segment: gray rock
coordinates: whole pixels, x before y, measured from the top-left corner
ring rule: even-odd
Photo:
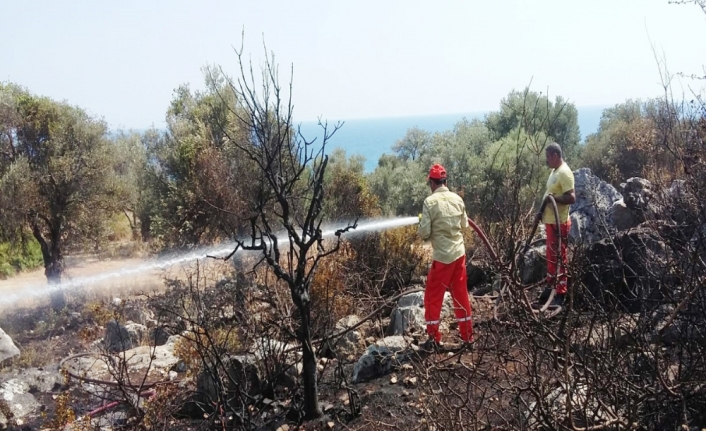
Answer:
[[[335,325],[336,332],[338,332],[352,327],[360,322],[360,317],[356,315],[348,315],[348,316],[341,318]]]
[[[17,375],[17,379],[27,383],[29,392],[49,393],[60,389],[64,384],[65,380],[61,373],[53,369],[51,370],[34,368],[27,368],[29,369],[24,369]]]
[[[422,307],[424,303],[424,292],[415,292],[404,296],[398,300],[397,307],[404,308],[402,307],[417,306]]]
[[[33,412],[37,411],[40,406],[34,396],[29,393],[30,387],[28,383],[18,378],[14,378],[3,382],[0,386],[0,402],[4,402],[11,412],[13,420],[22,418]],[[9,419],[2,412],[0,408],[0,426],[5,429],[9,424]]]
[[[636,225],[634,216],[632,210],[629,209],[623,199],[614,202],[610,212],[611,218],[615,227],[619,231],[630,229]]]
[[[519,267],[522,284],[531,284],[540,281],[546,277],[546,245],[540,245],[530,248],[520,261]]]
[[[581,212],[575,212],[570,214],[571,224],[569,234],[569,241],[573,244],[580,243],[582,239],[582,233],[586,232],[589,225],[588,217],[585,213]]]
[[[222,387],[231,393],[230,399],[238,391],[242,391],[251,396],[257,396],[261,391],[261,382],[258,370],[255,364],[256,359],[252,356],[237,356],[224,359],[227,369],[228,376],[225,375],[225,370],[212,370],[209,372],[201,372],[197,379],[197,392],[204,395],[204,401],[217,400],[217,394],[216,375],[221,379]]]
[[[364,348],[363,339],[363,334],[358,330],[353,330],[345,333],[336,340],[332,340],[323,346],[320,353],[320,357],[326,357],[330,358],[337,357],[344,357],[356,354]],[[347,329],[352,327],[360,322],[360,318],[356,315],[349,315],[339,320],[335,326],[335,333],[339,333]]]
[[[625,203],[629,209],[636,211],[643,211],[647,209],[649,203],[653,196],[653,187],[651,182],[643,178],[633,177],[628,179],[625,183],[620,184]]]
[[[352,381],[357,383],[388,374],[396,367],[402,363],[410,361],[417,353],[418,347],[411,344],[411,341],[401,336],[390,336],[378,341],[367,348],[365,354],[361,356],[354,366]]]
[[[424,309],[419,306],[398,307],[392,311],[390,321],[385,333],[386,336],[399,335],[403,335],[411,333],[423,333],[425,329],[425,324]]]
[[[16,347],[12,338],[8,335],[0,328],[0,362],[14,357],[20,355],[20,350]]]
[[[132,322],[128,322],[125,327],[129,334],[132,345],[135,346],[141,345],[145,339],[147,332],[147,327],[141,324]]]
[[[147,325],[148,322],[155,319],[154,313],[143,303],[139,301],[127,300],[120,300],[118,297],[113,300],[118,300],[114,304],[115,307],[120,316],[121,320],[126,321],[130,321],[144,325]]]
[[[130,349],[133,345],[130,334],[125,326],[120,325],[116,320],[111,320],[106,325],[105,335],[104,337],[103,344],[108,351],[113,352],[121,352]]]
[[[168,342],[170,335],[167,331],[163,326],[154,326],[150,331],[150,345],[154,345],[159,346],[166,344]]]
[[[574,171],[576,202],[569,208],[572,216],[572,223],[576,221],[577,227],[572,229],[571,238],[575,241],[579,240],[584,243],[592,243],[612,235],[615,231],[611,217],[611,209],[614,203],[623,197],[613,186],[601,180],[591,173],[590,169],[582,168]]]

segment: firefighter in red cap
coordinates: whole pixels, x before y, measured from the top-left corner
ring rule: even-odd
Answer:
[[[433,252],[433,260],[427,279],[424,299],[425,317],[429,342],[437,346],[441,340],[439,329],[440,317],[445,290],[450,290],[461,337],[463,341],[469,343],[473,342],[472,312],[467,287],[467,282],[465,248],[462,230],[469,226],[464,203],[461,197],[449,190],[446,185],[447,173],[441,164],[433,164],[428,175],[428,181],[432,194],[425,199],[418,229],[421,239],[431,241]]]

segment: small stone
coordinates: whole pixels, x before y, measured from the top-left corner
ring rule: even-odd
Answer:
[[[335,425],[336,424],[332,421],[328,421],[330,422],[327,422],[327,425],[329,429],[333,429]]]
[[[399,381],[398,380],[396,375],[392,375],[390,381],[391,384],[395,384]]]

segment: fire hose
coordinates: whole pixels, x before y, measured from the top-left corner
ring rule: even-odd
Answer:
[[[497,268],[501,271],[507,265],[502,262],[492,246],[487,236],[477,223],[476,223],[468,216],[468,222],[486,247],[491,257]],[[554,196],[548,195],[542,204],[538,213],[543,214],[547,204],[551,204],[552,210],[555,217],[555,224],[557,231],[557,250],[560,254],[562,237],[560,229],[560,224],[557,204]],[[563,265],[562,259],[558,258],[555,266],[554,285],[546,301],[538,311],[542,313],[546,311],[550,306],[556,294],[556,283]],[[521,251],[516,257],[516,259],[523,258],[529,249],[539,224],[540,217],[535,217],[531,232],[526,241],[524,246]],[[530,307],[529,301],[527,301]]]

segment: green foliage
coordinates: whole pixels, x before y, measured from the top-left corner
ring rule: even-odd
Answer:
[[[571,165],[571,158],[578,153],[579,134],[577,112],[574,106],[558,96],[552,103],[545,95],[527,90],[521,92],[513,91],[501,102],[500,110],[489,114],[484,121],[463,119],[451,130],[430,135],[415,128],[409,130],[406,136],[394,146],[395,155],[382,155],[376,169],[368,178],[372,190],[378,196],[383,214],[412,215],[417,214],[425,197],[430,193],[426,181],[427,170],[434,163],[442,163],[448,172],[448,187],[462,196],[471,216],[497,220],[508,215],[500,209],[511,203],[514,209],[510,222],[515,223],[521,215],[519,209],[528,210],[532,207],[546,180],[544,149],[551,141],[558,141],[565,151],[565,157]]]
[[[514,90],[505,98],[501,102],[500,111],[489,114],[486,119],[486,125],[494,135],[494,141],[510,134],[514,130],[520,128],[530,135],[541,133],[549,140],[555,141],[561,145],[565,153],[565,158],[569,160],[578,155],[580,136],[577,111],[574,105],[564,100],[561,96],[557,96],[554,102],[550,101],[546,95],[531,91],[527,88],[521,92]]]
[[[209,242],[226,237],[239,236],[246,232],[249,217],[248,202],[253,202],[262,189],[261,175],[257,172],[255,163],[243,154],[238,145],[250,143],[246,115],[236,114],[238,103],[229,79],[218,70],[210,68],[205,70],[206,78],[206,91],[193,93],[186,85],[178,88],[167,114],[168,129],[165,135],[149,137],[147,175],[145,180],[152,188],[154,195],[144,197],[145,219],[149,220],[151,233],[156,235],[165,245],[180,247]],[[145,212],[150,207],[151,213]]]
[[[372,192],[363,172],[364,168],[363,164],[364,160],[361,156],[346,157],[345,149],[336,148],[329,157],[324,180],[325,195],[324,202],[324,212],[329,221],[349,220],[359,217],[372,217],[381,215],[377,198]]]
[[[0,278],[5,278],[13,275],[17,272],[35,269],[41,266],[43,262],[41,251],[39,244],[36,240],[30,237],[25,237],[24,241],[14,245],[8,242],[0,243]]]
[[[44,251],[44,260],[48,276],[59,277],[62,271],[63,253],[69,246],[95,240],[101,236],[107,216],[119,208],[120,194],[117,189],[113,167],[115,154],[106,136],[108,128],[103,121],[93,118],[79,108],[44,97],[35,96],[17,86],[0,84],[0,98],[3,112],[0,118],[0,174],[0,222],[2,239],[16,242],[26,229],[30,229]]]
[[[413,161],[427,152],[431,144],[431,135],[429,132],[422,130],[417,127],[412,127],[406,132],[405,136],[394,144],[392,148],[393,152],[396,153],[399,158],[406,161],[411,160]]]
[[[652,100],[645,102],[638,100],[629,100],[604,111],[597,133],[588,136],[582,156],[583,165],[590,168],[595,174],[616,186],[628,178],[637,176],[656,181],[660,173],[676,171],[675,156],[680,150],[679,145],[669,145],[675,137],[679,140],[678,131],[669,127],[671,123],[676,129],[680,123],[677,112],[683,112],[679,106],[670,106],[661,101]],[[672,149],[668,151],[664,144],[668,144]]]

